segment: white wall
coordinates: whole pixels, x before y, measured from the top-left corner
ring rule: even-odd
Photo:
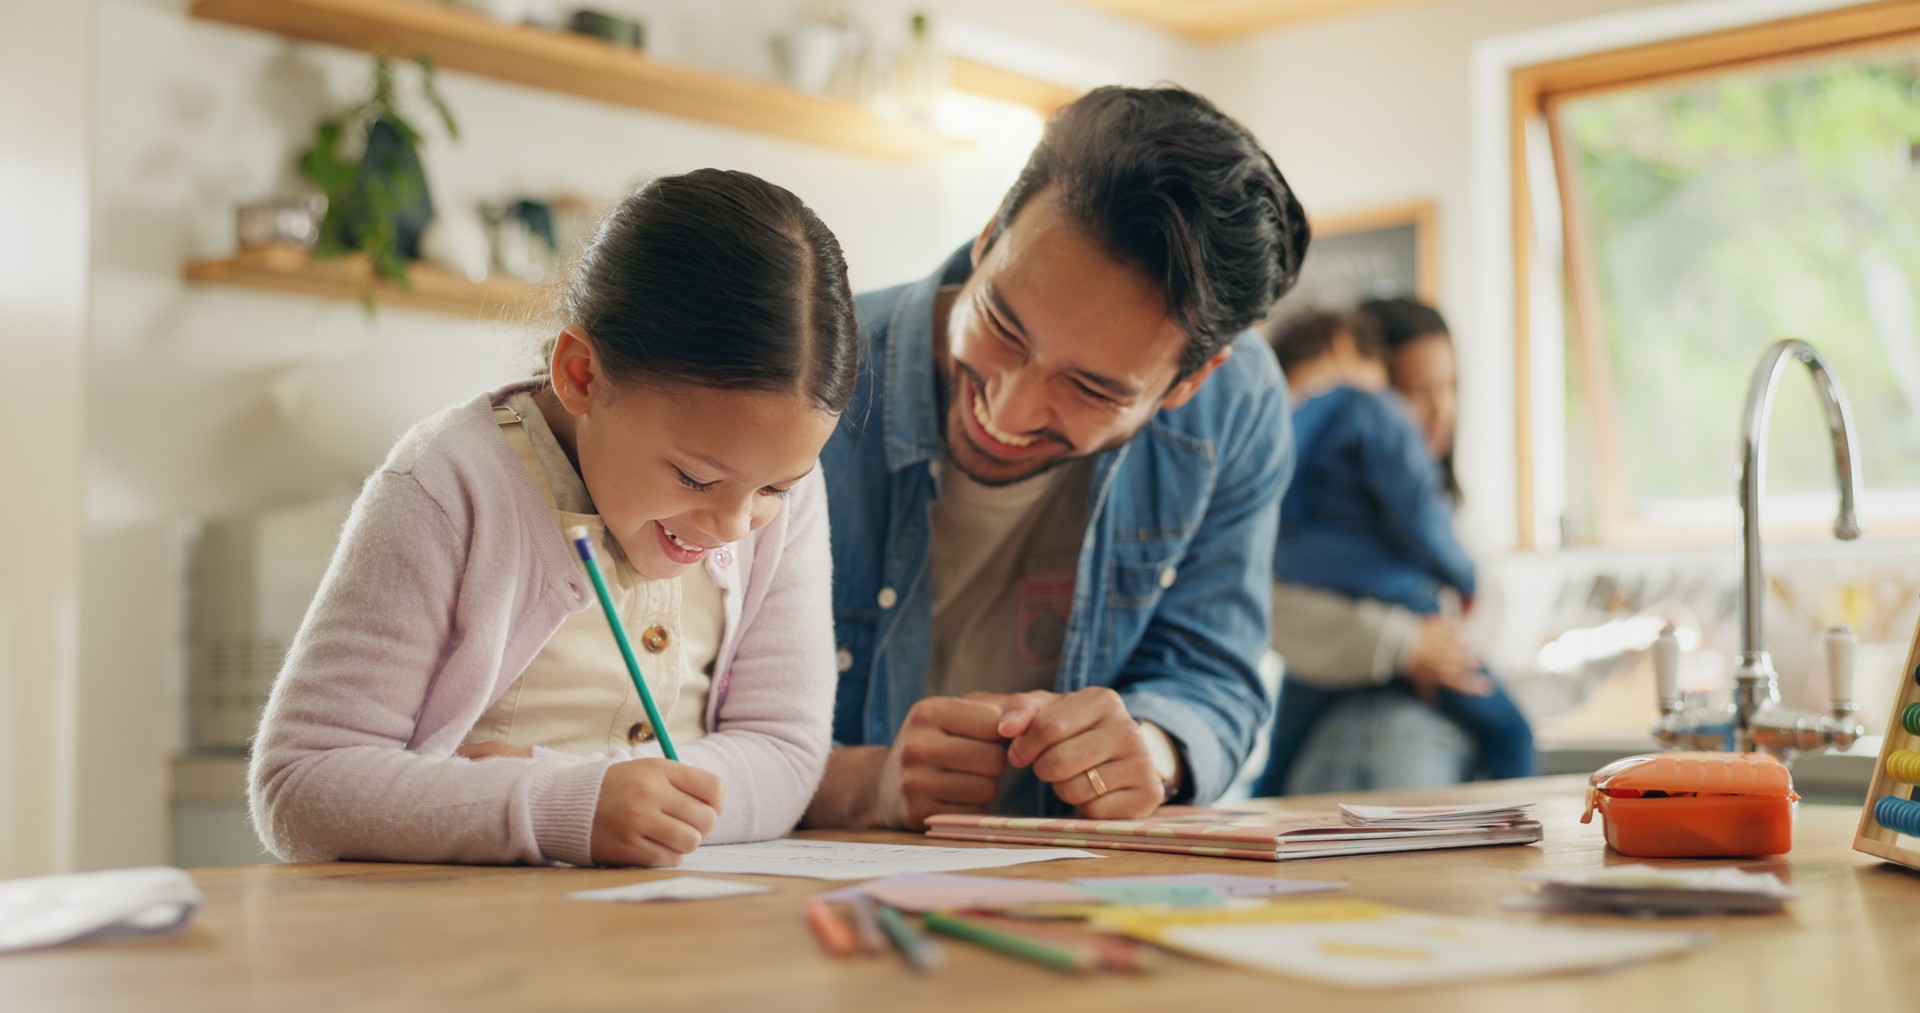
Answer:
[[[88,276],[87,243],[91,32],[93,4],[5,0],[0,10],[0,149],[0,347],[0,375],[7,379],[10,424],[0,431],[0,458],[8,480],[0,502],[0,878],[64,870],[72,865],[77,686],[79,675],[82,537],[81,470]]]
[[[232,206],[297,186],[291,163],[321,116],[358,98],[367,76],[366,56],[189,19],[186,0],[98,0],[97,53],[81,83],[93,88],[91,339],[85,419],[88,644],[80,690],[87,734],[77,799],[75,864],[92,867],[168,861],[167,759],[179,746],[181,580],[178,521],[351,493],[375,459],[362,450],[336,454],[321,438],[344,427],[343,447],[377,446],[426,413],[527,371],[538,336],[512,326],[385,308],[369,321],[357,305],[183,283],[182,264],[232,252]],[[440,81],[463,132],[455,144],[430,127],[425,156],[439,207],[517,192],[613,195],[646,176],[715,164],[759,173],[805,198],[842,239],[857,289],[920,278],[985,222],[1031,141],[1022,135],[997,139],[975,151],[919,163],[885,162],[446,72]],[[1008,53],[1007,62],[1077,83],[1143,83],[1191,76],[1194,48],[1153,31],[1076,8],[1005,0],[878,1],[848,5],[899,40],[912,7],[928,8],[945,43],[957,52]],[[774,74],[767,39],[800,6],[787,0],[638,0],[598,5],[644,16],[655,55],[762,78]],[[274,409],[274,387],[299,384],[309,409],[291,423]],[[44,629],[51,599],[36,585],[32,627]],[[87,102],[76,98],[69,116],[84,127]],[[50,410],[80,404],[45,390]],[[58,568],[78,581],[76,561]]]
[[[1473,212],[1470,173],[1470,66],[1473,47],[1490,37],[1617,12],[1665,5],[1671,0],[1453,0],[1312,23],[1224,46],[1212,64],[1210,84],[1218,101],[1260,136],[1313,216],[1332,216],[1411,201],[1431,201],[1437,206],[1441,303],[1456,334],[1461,357],[1463,414],[1458,456],[1467,498],[1462,520],[1475,544],[1512,545],[1513,411],[1510,346],[1478,340],[1470,222]]]

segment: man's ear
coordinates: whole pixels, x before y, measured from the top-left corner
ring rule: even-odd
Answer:
[[[1209,377],[1233,355],[1234,347],[1229,343],[1219,349],[1196,370],[1176,383],[1160,401],[1160,408],[1168,410],[1180,408],[1190,401],[1199,391]]]
[[[575,325],[565,326],[555,340],[550,360],[550,375],[556,397],[568,413],[577,417],[586,414],[595,398],[607,381],[598,360],[597,349],[582,329]]]

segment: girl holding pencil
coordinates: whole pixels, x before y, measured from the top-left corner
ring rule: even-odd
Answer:
[[[826,498],[816,458],[851,396],[859,346],[844,260],[834,236],[794,194],[744,173],[703,170],[654,180],[625,199],[600,225],[565,287],[564,320],[541,379],[489,392],[415,425],[366,484],[275,686],[254,745],[249,787],[254,823],[266,847],[284,859],[669,866],[703,843],[777,838],[799,819],[826,762],[835,676]],[[568,530],[582,534],[599,572],[584,570]]]

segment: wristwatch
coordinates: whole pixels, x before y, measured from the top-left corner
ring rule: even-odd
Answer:
[[[1154,770],[1163,786],[1165,801],[1172,802],[1182,789],[1184,768],[1178,746],[1166,731],[1152,721],[1140,720],[1138,724],[1143,734]]]

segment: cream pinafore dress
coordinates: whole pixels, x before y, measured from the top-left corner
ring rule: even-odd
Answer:
[[[724,624],[721,594],[702,565],[670,580],[648,579],[635,571],[597,513],[563,511],[554,486],[565,482],[570,505],[588,502],[585,488],[552,435],[530,393],[518,393],[494,410],[501,432],[542,491],[562,532],[579,525],[590,530],[617,613],[622,617],[649,688],[676,744],[694,741],[706,735],[705,713]],[[492,741],[582,755],[598,755],[644,743],[655,736],[599,603],[567,617],[511,687],[483,714],[465,740],[469,744]]]

